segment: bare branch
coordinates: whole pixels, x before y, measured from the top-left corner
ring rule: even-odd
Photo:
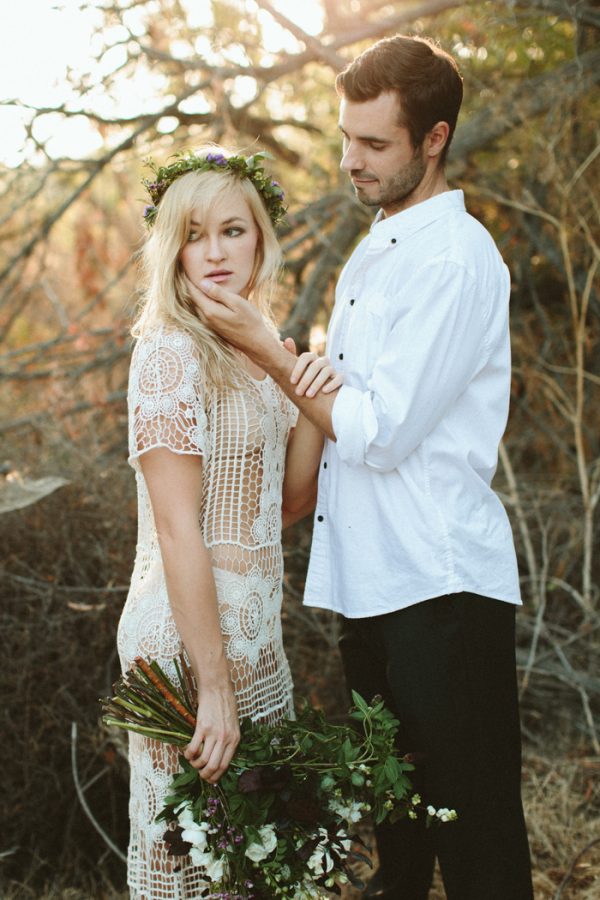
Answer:
[[[471,117],[465,125],[458,127],[449,152],[451,163],[465,158],[471,154],[488,146],[508,132],[553,107],[561,100],[572,100],[591,90],[600,80],[600,50],[595,49],[547,74],[525,81],[506,97]]]

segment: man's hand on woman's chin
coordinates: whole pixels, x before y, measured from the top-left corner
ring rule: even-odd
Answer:
[[[266,327],[258,310],[244,298],[206,279],[197,286],[187,277],[188,290],[202,321],[234,346],[245,351],[255,348],[265,340],[272,341],[273,336]]]

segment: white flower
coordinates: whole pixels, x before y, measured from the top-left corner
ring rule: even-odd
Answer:
[[[340,817],[348,822],[348,824],[358,822],[363,816],[363,811],[366,805],[356,802],[352,802],[349,804],[345,804],[338,801],[339,800],[331,799],[328,805],[330,810]]]
[[[332,859],[326,849],[326,840],[328,840],[328,835],[327,830],[319,827],[318,832],[322,839],[315,848],[312,854],[308,860],[307,865],[316,876],[320,876],[332,870],[334,864]]]
[[[427,808],[427,812],[429,816],[435,817],[436,815],[436,808],[431,805],[430,804]]]
[[[455,810],[451,810],[447,808],[442,808],[437,811],[437,817],[443,822],[447,822],[455,820],[457,818],[457,814]]]
[[[193,823],[184,828],[181,836],[183,841],[190,843],[195,848],[202,851],[207,847],[207,837],[208,825],[204,823],[199,824]]]
[[[205,867],[205,870],[210,880],[214,882],[218,882],[221,881],[224,875],[225,868],[224,859],[221,857],[216,857],[210,853],[210,858],[208,863]]]
[[[333,867],[333,861],[330,855],[326,851],[323,845],[319,844],[307,862],[308,867],[313,871],[316,876],[320,876],[330,871]]]
[[[275,833],[274,825],[268,824],[258,829],[261,843],[254,842],[249,845],[244,854],[254,862],[259,862],[266,858],[277,846],[277,837]]]
[[[197,866],[203,869],[210,881],[218,882],[223,878],[224,872],[224,862],[223,858],[217,857],[209,852],[203,852],[194,846],[190,851],[190,855],[193,865]]]
[[[177,816],[178,823],[182,829],[182,839],[200,850],[204,850],[207,844],[207,833],[210,826],[206,823],[197,823],[194,818],[192,811],[191,804],[187,801],[185,801],[173,810]]]

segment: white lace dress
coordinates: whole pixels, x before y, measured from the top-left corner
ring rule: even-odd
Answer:
[[[152,448],[165,447],[179,454],[198,454],[203,460],[202,534],[212,557],[224,643],[230,663],[240,718],[269,721],[293,714],[291,674],[283,649],[280,616],[282,593],[281,494],[287,438],[295,417],[294,407],[269,377],[260,382],[248,376],[240,389],[226,391],[206,390],[200,382],[200,369],[193,340],[185,331],[163,328],[137,342],[132,357],[129,386],[129,458],[136,474],[138,494],[138,542],[131,586],[119,624],[118,645],[123,672],[127,670],[137,655],[156,660],[173,676],[172,661],[183,647],[170,608],[151,504],[138,458]],[[129,747],[131,776],[128,881],[132,899],[139,900],[191,900],[199,897],[205,885],[198,869],[187,863],[177,872],[179,860],[169,859],[161,839],[166,826],[153,822],[163,803],[172,775],[179,768],[175,749],[131,734]]]

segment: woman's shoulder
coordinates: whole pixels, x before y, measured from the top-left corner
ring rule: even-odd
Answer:
[[[159,324],[136,335],[130,366],[130,388],[153,385],[155,389],[164,389],[167,385],[187,383],[197,391],[202,369],[199,358],[197,345],[192,336],[184,327],[167,324]]]
[[[195,346],[195,342],[193,337],[188,330],[178,325],[167,323],[152,324],[152,326],[142,332],[135,335],[134,350],[147,349],[151,351],[164,347],[176,350],[194,351]]]
[[[177,325],[166,323],[160,323],[136,335],[132,356],[132,365],[138,366],[151,356],[165,359],[179,357],[182,361],[191,360],[197,360],[198,353],[196,343],[192,335],[185,329]]]

